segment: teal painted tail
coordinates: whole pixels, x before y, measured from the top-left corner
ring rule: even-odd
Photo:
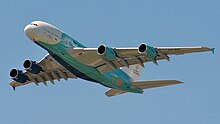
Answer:
[[[128,69],[128,67],[122,67],[121,70],[123,71],[133,79],[133,81],[137,81],[139,78],[141,74],[141,72],[143,68],[141,65],[137,64],[133,65],[130,65]]]

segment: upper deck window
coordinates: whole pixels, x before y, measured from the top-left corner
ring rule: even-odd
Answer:
[[[37,24],[33,23],[29,24],[32,25],[39,26]]]

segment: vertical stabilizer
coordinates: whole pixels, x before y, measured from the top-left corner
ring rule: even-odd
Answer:
[[[122,67],[121,70],[122,70],[127,74],[135,81],[137,81],[139,78],[141,74],[142,68],[143,68],[140,64],[136,64],[134,65],[130,65],[128,69],[128,67]]]

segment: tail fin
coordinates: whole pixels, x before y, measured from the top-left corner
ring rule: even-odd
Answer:
[[[128,67],[122,67],[121,70],[125,72],[127,74],[135,81],[137,81],[139,78],[141,74],[141,72],[143,68],[141,65],[137,64],[133,65],[130,65],[128,69]]]

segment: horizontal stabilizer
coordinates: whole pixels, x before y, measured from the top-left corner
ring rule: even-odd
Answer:
[[[144,89],[151,88],[159,87],[164,86],[178,84],[184,83],[176,80],[156,80],[154,81],[141,81],[133,82],[132,85],[134,88]]]
[[[127,92],[125,91],[115,89],[111,89],[109,90],[104,94],[109,97],[122,94]]]
[[[158,87],[171,85],[184,83],[176,80],[155,80],[153,81],[141,81],[133,82],[132,85],[134,88],[142,89],[153,88]],[[109,97],[119,95],[124,93],[128,93],[125,91],[124,91],[116,89],[112,89],[108,90],[105,94]]]

